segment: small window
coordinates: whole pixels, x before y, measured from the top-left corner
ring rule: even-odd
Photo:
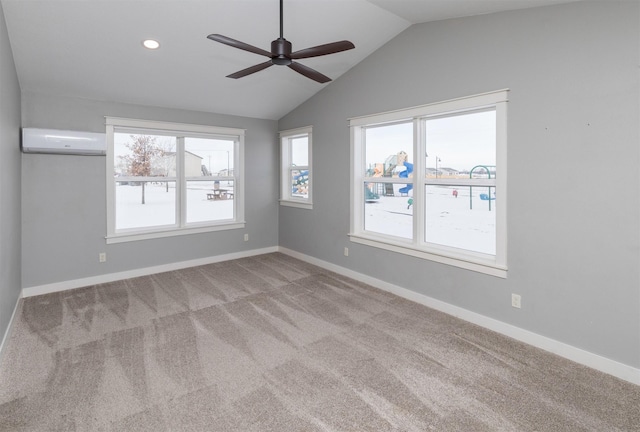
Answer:
[[[281,147],[281,205],[312,209],[312,165],[311,161],[312,149],[312,134],[311,127],[307,127],[298,129],[285,131],[280,133]]]
[[[243,181],[242,174],[243,130],[205,126],[112,118],[107,118],[107,193],[108,227],[107,242],[112,243],[243,227]]]
[[[350,120],[352,143],[352,179],[351,240],[357,242],[506,278],[506,90],[354,119]]]

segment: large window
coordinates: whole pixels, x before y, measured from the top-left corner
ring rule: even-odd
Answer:
[[[357,242],[506,278],[506,90],[381,114],[351,119],[352,141],[352,181],[351,240]]]
[[[244,227],[243,204],[243,185],[242,168],[244,131],[238,129],[114,118],[107,118],[107,171],[108,243]]]
[[[311,157],[312,131],[311,127],[306,127],[293,130],[284,131],[280,133],[281,147],[281,205],[293,206],[303,208],[312,208],[312,168]]]

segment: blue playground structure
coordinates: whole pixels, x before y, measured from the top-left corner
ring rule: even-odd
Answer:
[[[386,159],[384,163],[377,163],[367,171],[368,176],[377,177],[393,177],[397,167],[403,166],[406,168],[396,175],[400,178],[408,179],[412,174],[414,169],[414,165],[406,161],[407,157],[407,152],[401,151],[397,154],[391,155]],[[395,196],[394,183],[388,182],[376,183],[374,186],[368,185],[365,191],[365,202],[372,202],[380,198],[380,195],[389,196]],[[407,196],[413,188],[413,184],[407,184],[403,187],[398,189],[399,194]]]
[[[484,201],[488,201],[495,200],[495,195],[492,197],[487,194],[483,194],[485,193],[479,195],[480,199]]]
[[[306,190],[308,186],[308,181],[309,171],[305,170],[299,172],[301,173],[293,177],[294,182],[292,186],[292,194],[306,194]]]
[[[406,170],[400,172],[398,175],[399,178],[408,178],[411,173],[412,175],[413,169],[413,164],[405,161],[404,164],[406,168]],[[398,191],[402,194],[407,194],[412,190],[413,186],[412,184],[408,184],[404,187],[399,189]]]

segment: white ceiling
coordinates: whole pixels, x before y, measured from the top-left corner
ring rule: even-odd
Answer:
[[[228,74],[265,61],[263,57],[208,40],[207,34],[218,33],[270,51],[270,41],[279,36],[279,4],[277,0],[1,0],[17,71],[22,90],[92,99],[220,113],[268,119],[279,119],[327,85],[310,80],[288,68],[276,66],[237,80],[226,78]],[[299,61],[334,79],[341,75],[412,24],[464,16],[568,2],[573,0],[284,0],[284,37],[292,43],[295,50],[345,39],[354,42],[356,49],[340,53]],[[162,46],[156,51],[145,50],[140,43],[147,38],[157,39]]]

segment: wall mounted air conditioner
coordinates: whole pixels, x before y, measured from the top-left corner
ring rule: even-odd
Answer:
[[[22,133],[22,152],[27,153],[66,154],[77,155],[106,155],[106,135],[103,133],[99,133],[31,128],[23,128]]]

